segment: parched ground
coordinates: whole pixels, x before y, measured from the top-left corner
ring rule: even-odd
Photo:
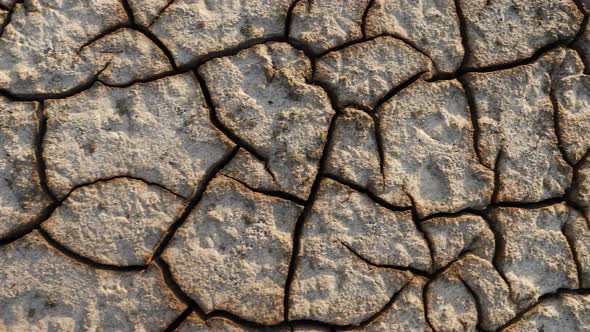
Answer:
[[[343,331],[590,331],[590,0],[0,0],[0,331]]]

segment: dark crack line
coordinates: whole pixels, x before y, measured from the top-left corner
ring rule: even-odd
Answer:
[[[552,106],[553,124],[554,133],[556,137],[557,145],[559,151],[561,155],[563,160],[572,168],[575,164],[569,157],[565,149],[565,145],[562,138],[562,129],[560,125],[559,116],[559,104],[555,95],[555,91],[553,87],[553,81],[549,85],[548,95]]]
[[[284,320],[289,322],[289,308],[290,292],[294,277],[295,272],[297,267],[298,257],[300,255],[302,235],[305,221],[308,217],[312,209],[318,194],[320,184],[325,173],[326,163],[331,147],[333,133],[335,129],[335,119],[337,115],[334,115],[330,120],[327,136],[319,163],[318,167],[318,171],[313,182],[308,199],[303,209],[296,222],[292,238],[293,247],[290,259],[288,272],[284,289]]]
[[[176,1],[174,0],[168,0],[168,1],[165,6],[162,7],[156,14],[147,27],[148,29],[152,27],[160,18],[163,13]]]
[[[479,147],[481,146],[480,140],[481,134],[481,129],[479,123],[478,118],[480,118],[474,93],[469,85],[465,81],[461,76],[458,81],[461,87],[465,94],[466,99],[471,122],[473,130],[473,134],[472,138],[474,151],[479,163],[486,168],[493,171],[490,167],[483,162],[483,158],[480,151]]]
[[[477,293],[460,275],[456,275],[467,291],[473,298],[475,303],[476,310],[478,317],[477,321],[476,326],[477,329],[483,331],[488,332],[488,330],[482,328],[481,325],[482,319],[484,315],[483,314],[481,301]]]
[[[460,72],[465,68],[466,64],[469,60],[470,56],[470,51],[468,37],[467,29],[466,18],[461,7],[460,0],[453,0],[453,5],[454,3],[455,10],[457,17],[462,46],[464,51],[461,63],[457,69],[454,74],[455,75]]]
[[[100,70],[94,75],[89,76],[87,80],[79,85],[72,88],[59,93],[45,93],[23,94],[14,94],[3,88],[0,88],[0,95],[4,96],[9,99],[13,101],[43,101],[49,99],[64,99],[81,93],[91,88],[94,84],[98,82],[98,76],[106,69],[109,64],[107,63],[104,68]]]
[[[49,219],[53,213],[61,204],[60,202],[55,202],[44,208],[36,219],[30,223],[23,227],[19,227],[19,229],[11,233],[0,240],[0,249],[14,242],[19,240],[34,231],[39,229],[42,223]]]
[[[129,21],[132,25],[135,24],[135,19],[134,14],[130,5],[129,4],[128,0],[121,0],[121,3],[127,16]]]
[[[169,243],[176,232],[184,223],[194,208],[195,208],[202,198],[209,184],[216,176],[233,158],[236,155],[239,148],[236,146],[228,153],[216,163],[208,169],[205,175],[201,180],[193,196],[186,206],[177,220],[171,225],[163,236],[154,250],[149,261],[151,261],[160,256]]]
[[[295,196],[285,192],[273,190],[268,190],[259,188],[255,188],[240,180],[232,176],[225,174],[222,171],[221,175],[234,181],[238,183],[249,190],[256,193],[262,194],[266,196],[282,199],[301,206],[305,206],[305,201]]]
[[[137,265],[119,266],[100,263],[79,254],[63,245],[56,240],[52,238],[50,234],[42,228],[40,228],[36,231],[45,239],[45,241],[64,255],[75,261],[84,265],[93,267],[93,268],[102,270],[121,271],[119,272],[128,271],[143,271],[149,267],[146,265]]]
[[[390,37],[399,41],[423,56],[430,61],[434,67],[434,63],[431,57],[417,46],[413,41],[398,34],[390,33],[382,33],[377,35],[366,38],[361,38],[348,41],[339,45],[318,53],[312,53],[314,58],[318,59],[330,53],[334,52],[338,52],[355,45],[360,44],[374,40],[378,38],[385,37]]]
[[[127,29],[136,31],[142,34],[147,38],[164,54],[172,68],[171,73],[178,74],[177,69],[178,69],[173,54],[163,42],[153,33],[147,28],[141,25],[136,24],[133,22],[126,22],[128,23],[118,24],[106,29],[80,46],[76,53],[78,56],[82,51],[83,49],[104,38],[122,29]],[[135,80],[130,83],[119,85],[122,87],[128,86],[138,82],[141,80]],[[153,78],[163,74],[155,74],[143,80],[153,80]]]
[[[60,202],[62,202],[74,192],[79,189],[85,187],[90,186],[102,182],[107,182],[119,179],[128,179],[140,181],[148,185],[157,187],[164,191],[181,198],[185,200],[188,198],[183,196],[164,186],[158,183],[150,181],[141,177],[134,176],[129,174],[120,174],[112,176],[100,178],[96,179],[73,186],[63,198],[59,199]]]
[[[373,267],[380,268],[389,269],[406,272],[410,272],[416,275],[424,276],[425,277],[429,277],[429,273],[426,272],[419,269],[407,266],[403,266],[386,264],[377,264],[371,261],[359,253],[355,250],[349,245],[342,241],[339,242],[343,246],[355,256],[362,261],[368,265]]]
[[[539,297],[535,303],[520,311],[511,319],[507,323],[500,327],[496,331],[498,332],[503,331],[509,327],[513,325],[526,316],[545,301],[551,299],[556,299],[561,296],[565,294],[576,295],[590,295],[590,289],[586,288],[572,289],[561,288],[556,291],[551,293],[547,293]]]
[[[66,193],[63,197],[59,198],[55,197],[55,201],[43,209],[37,218],[33,221],[22,227],[19,227],[18,230],[1,239],[0,240],[0,248],[21,239],[35,230],[41,231],[43,223],[48,220],[57,209],[62,206],[65,201],[69,198],[72,193],[78,189],[95,184],[99,182],[105,182],[121,178],[127,178],[141,181],[149,185],[154,185],[175,195],[181,197],[181,196],[156,183],[149,182],[143,179],[135,177],[120,175],[122,176],[116,176],[109,178],[104,178],[81,184],[75,186]],[[43,186],[47,186],[46,182]],[[70,251],[72,250],[66,249]]]
[[[486,222],[488,227],[492,233],[494,237],[494,255],[492,258],[492,265],[507,286],[510,294],[512,294],[512,288],[511,284],[505,274],[504,270],[500,268],[500,261],[505,258],[501,255],[506,252],[506,241],[499,228],[489,215],[489,213],[485,213],[487,214],[481,215],[482,219]]]
[[[256,147],[243,139],[236,133],[228,127],[219,119],[213,98],[204,79],[197,70],[193,72],[198,82],[198,84],[204,97],[209,113],[209,119],[213,126],[219,130],[225,136],[237,146],[242,148],[251,154],[256,158],[265,162],[266,163],[269,159],[257,151]]]
[[[369,190],[350,181],[340,178],[335,175],[331,174],[324,174],[324,177],[330,179],[355,191],[366,195],[375,203],[384,208],[393,212],[408,211],[412,210],[412,206],[403,207],[405,206],[396,206],[391,204],[379,197],[374,194]]]
[[[367,33],[366,28],[368,15],[371,9],[375,3],[375,0],[369,0],[369,1],[363,13],[361,20],[361,30],[363,39],[366,39],[367,37]]]
[[[44,103],[42,100],[38,105],[36,112],[37,129],[34,141],[34,146],[37,170],[41,186],[43,190],[50,198],[55,204],[59,201],[54,193],[49,187],[46,170],[47,170],[43,151],[44,151],[43,141],[47,131],[47,118],[44,112]]]
[[[498,202],[498,198],[500,191],[501,182],[500,175],[500,171],[501,163],[503,160],[503,148],[500,148],[494,160],[494,165],[493,169],[494,175],[493,183],[494,185],[492,194],[490,202],[493,204],[494,203]]]
[[[293,12],[295,7],[301,0],[293,0],[289,6],[287,12],[285,23],[284,32],[284,36],[285,40],[286,40],[290,38],[290,33],[292,22],[293,16]]]
[[[576,247],[573,242],[575,241],[572,239],[566,234],[565,229],[569,220],[569,216],[567,221],[566,221],[560,230],[568,245],[568,248],[572,257],[573,262],[574,261],[576,269],[576,273],[578,281],[578,287],[581,287],[583,280],[584,280],[582,267]]]
[[[186,320],[194,310],[195,309],[190,306],[188,306],[182,313],[167,326],[164,330],[164,332],[172,332],[177,330]]]
[[[17,5],[20,2],[16,2],[9,8],[2,6],[3,11],[4,10],[8,12],[7,13],[5,19],[1,22],[0,23],[0,38],[2,37],[6,27],[11,23],[12,17]]]
[[[388,92],[379,100],[375,104],[372,109],[371,113],[378,113],[384,104],[393,98],[399,93],[405,89],[409,87],[415,83],[425,75],[427,75],[428,71],[423,71],[418,73],[407,79],[392,89]]]
[[[392,295],[390,299],[387,304],[380,309],[380,310],[361,322],[357,324],[353,324],[345,326],[340,327],[340,330],[350,330],[365,327],[376,320],[387,312],[395,303],[399,297],[402,292],[410,285],[414,278],[411,278],[405,285]]]

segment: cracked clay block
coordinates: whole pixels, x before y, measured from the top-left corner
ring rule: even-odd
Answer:
[[[568,220],[570,214],[567,206],[562,203],[541,208],[499,208],[492,211],[492,221],[497,229],[502,245],[497,253],[500,272],[510,284],[512,300],[522,309],[536,302],[541,295],[554,292],[558,289],[563,288],[573,289],[579,286],[576,266],[571,249],[563,232],[564,225]]]
[[[318,54],[351,41],[359,39],[363,36],[362,29],[362,19],[365,10],[370,1],[364,0],[311,1],[297,1],[293,9],[292,14],[289,37],[297,42],[308,46],[314,54]]]
[[[153,251],[163,235],[180,214],[184,206],[183,199],[157,186],[133,179],[118,178],[104,182],[99,182],[74,190],[42,226],[56,241],[82,256],[87,257],[99,263],[121,266],[148,264]]]
[[[32,224],[51,203],[49,196],[43,191],[37,167],[36,142],[35,143],[38,127],[38,120],[36,115],[37,103],[25,102],[12,102],[8,99],[0,96],[0,238],[4,238],[21,230]]]
[[[147,37],[138,31],[130,29],[120,29],[88,45],[80,52],[80,56],[88,62],[104,64],[98,76],[99,80],[108,85],[123,85],[165,72],[171,71],[172,67],[168,59],[160,48]]]
[[[361,195],[331,180],[326,180],[320,187],[317,199],[305,223],[302,236],[301,251],[291,290],[289,319],[313,319],[328,323],[340,325],[357,324],[368,318],[380,310],[411,278],[411,273],[396,269],[376,266],[371,264],[414,265],[426,269],[429,262],[428,247],[412,222],[409,211],[396,213],[385,210]],[[332,214],[324,212],[328,206],[340,206],[339,210]]]
[[[253,192],[237,182],[224,176],[218,176],[210,183],[201,200],[178,231],[163,254],[164,260],[169,264],[173,276],[183,290],[201,306],[206,313],[215,310],[224,310],[243,318],[263,324],[276,324],[283,320],[283,306],[284,290],[292,247],[292,234],[296,220],[302,208],[288,201]]]
[[[510,63],[532,56],[536,51],[549,44],[573,38],[580,27],[583,15],[578,9],[574,0],[458,0],[463,16],[468,51],[466,62],[467,67],[472,68],[488,67]]]
[[[427,0],[423,1],[407,0],[375,0],[367,13],[366,24],[366,30],[367,38],[383,34],[389,34],[403,38],[412,44],[418,50],[424,53],[432,60],[435,74],[442,73],[451,73],[458,69],[461,64],[464,55],[459,24],[459,19],[456,12],[455,1],[451,0]]]
[[[80,330],[97,331],[101,330],[106,331],[120,330],[125,331],[163,331],[180,313],[185,308],[166,287],[159,267],[151,265],[144,271],[113,271],[97,269],[83,265],[63,255],[47,243],[35,230],[34,232],[0,249],[0,263],[2,267],[0,274],[0,331],[73,331]]]
[[[335,95],[338,107],[344,107],[348,105],[359,105],[366,108],[371,108],[390,91],[405,81],[418,74],[428,72],[431,66],[430,59],[401,40],[388,36],[384,36],[353,45],[327,54],[318,59],[316,63],[316,69],[313,76],[314,80],[323,86],[327,86]]]
[[[334,120],[335,122],[333,134],[333,138],[329,147],[326,170],[328,174],[330,174],[338,178],[366,188],[374,181],[378,181],[381,176],[379,155],[374,121],[367,113],[351,108],[345,108]]]
[[[486,167],[495,170],[498,184],[496,201],[534,202],[562,195],[569,186],[571,181],[572,170],[563,158],[558,148],[558,142],[554,126],[554,110],[550,95],[552,83],[551,79],[554,74],[540,61],[532,64],[494,72],[467,74],[466,84],[473,96],[476,122],[479,129],[477,148]]]
[[[370,189],[376,194],[394,205],[407,206],[413,202],[420,217],[439,212],[454,212],[467,208],[483,208],[490,202],[493,188],[493,173],[479,162],[474,150],[473,131],[466,96],[460,84],[455,80],[432,83],[419,81],[403,90],[380,107],[377,112],[383,145],[383,185],[374,180]]]
[[[6,26],[0,39],[0,88],[4,88],[15,94],[48,94],[64,92],[88,81],[104,67],[105,63],[90,63],[83,60],[77,53],[82,45],[104,31],[126,22],[127,17],[121,3],[116,0],[28,0],[24,3],[15,4],[16,8],[12,15],[10,23]]]
[[[176,0],[162,12],[158,19],[150,28],[153,33],[161,39],[170,50],[179,65],[184,65],[213,53],[235,48],[248,41],[282,36],[284,33],[288,7],[291,1],[285,0],[267,0],[245,1],[236,0],[222,1],[196,0]]]
[[[554,90],[553,94],[557,104],[556,110],[558,119],[559,133],[562,145],[565,152],[565,158],[573,164],[579,162],[590,148],[590,135],[588,135],[588,128],[590,128],[590,76],[586,75],[577,75],[567,77],[559,81]]]
[[[277,181],[277,187],[302,199],[306,199],[311,189],[327,137],[328,128],[333,111],[326,93],[320,88],[308,83],[311,73],[311,65],[303,53],[284,43],[268,43],[243,50],[235,55],[216,59],[206,63],[199,69],[209,90],[219,121],[237,136],[247,142],[258,154],[267,159],[267,167]]]
[[[161,185],[179,195],[188,198],[204,178],[208,169],[229,153],[232,145],[210,122],[207,109],[196,79],[187,73],[125,88],[110,88],[97,83],[94,87],[70,98],[51,100],[46,103],[47,131],[44,140],[44,155],[47,165],[47,176],[51,188],[60,198],[77,185],[116,176],[131,176]]]

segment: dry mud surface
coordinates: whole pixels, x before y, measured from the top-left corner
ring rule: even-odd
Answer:
[[[0,331],[453,331],[567,332],[590,330],[590,0],[0,0]]]

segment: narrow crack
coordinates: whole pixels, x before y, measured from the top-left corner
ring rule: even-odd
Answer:
[[[194,74],[197,80],[209,111],[209,119],[211,123],[231,141],[237,146],[242,148],[251,154],[256,158],[265,162],[267,162],[268,158],[257,151],[256,147],[243,139],[236,133],[228,127],[219,119],[213,99],[204,79],[195,69]]]
[[[34,141],[34,146],[37,169],[37,171],[42,189],[50,198],[55,203],[59,202],[58,201],[57,197],[49,187],[48,178],[47,180],[46,164],[43,151],[44,151],[43,141],[47,131],[47,118],[44,112],[44,103],[42,100],[38,105],[36,113],[37,128]]]
[[[160,18],[163,13],[176,1],[174,0],[168,0],[168,1],[165,6],[162,7],[156,14],[147,27],[148,29],[152,27]]]
[[[495,171],[483,162],[484,159],[479,148],[482,145],[480,141],[481,133],[481,129],[479,123],[478,118],[480,118],[478,111],[474,93],[462,76],[457,80],[465,94],[466,99],[471,122],[473,130],[473,148],[476,156],[478,160],[479,164],[492,171]]]
[[[568,220],[564,224],[560,230],[562,235],[566,240],[567,244],[576,268],[576,272],[578,284],[580,288],[583,281],[583,273],[582,266],[580,262],[578,253],[574,244],[574,240],[566,235],[565,228],[570,220],[571,211],[568,216]]]
[[[187,306],[187,308],[173,321],[164,329],[164,332],[172,332],[177,330],[186,320],[194,310],[191,306]]]
[[[289,6],[287,12],[285,23],[284,32],[284,39],[287,40],[289,39],[293,16],[293,12],[295,7],[301,0],[293,0]]]
[[[209,168],[206,174],[200,182],[193,196],[184,209],[179,217],[168,229],[157,245],[149,261],[151,261],[160,256],[176,232],[184,223],[192,211],[202,198],[208,185],[215,177],[233,158],[236,155],[239,148],[236,146],[215,164]]]
[[[430,55],[429,55],[419,48],[413,41],[398,34],[390,33],[382,33],[377,35],[366,38],[362,38],[351,40],[316,54],[314,54],[314,58],[321,58],[329,53],[341,51],[351,46],[367,42],[383,37],[390,37],[397,40],[401,42],[426,58],[434,65],[434,63]]]
[[[302,206],[305,206],[305,201],[295,196],[285,192],[273,190],[268,190],[259,188],[255,188],[242,181],[241,180],[229,175],[221,173],[221,175],[232,180],[236,182],[253,192],[262,194],[266,196],[278,198],[289,201],[292,203]]]
[[[298,257],[300,253],[301,239],[303,231],[304,223],[311,211],[316,199],[320,184],[325,173],[326,163],[327,159],[332,142],[332,138],[335,127],[336,120],[335,122],[336,114],[330,120],[327,136],[319,163],[318,170],[312,185],[309,196],[303,209],[296,222],[293,233],[292,242],[293,246],[286,280],[284,290],[284,320],[289,322],[289,300],[291,287],[297,266]]]
[[[367,39],[367,33],[366,28],[367,30],[366,24],[367,26],[367,20],[369,12],[375,3],[375,0],[369,0],[369,1],[363,13],[361,21],[361,27],[362,37],[363,39]]]
[[[576,290],[570,289],[561,288],[556,291],[551,293],[547,293],[539,297],[537,301],[533,304],[522,310],[506,323],[495,331],[499,332],[503,331],[525,317],[529,313],[545,301],[551,299],[556,299],[561,296],[565,294],[578,295],[590,295],[590,289],[584,288],[574,289]]]
[[[134,14],[129,4],[128,0],[121,0],[121,3],[127,16],[129,21],[131,24],[135,24],[135,19]]]
[[[470,55],[470,51],[468,37],[467,29],[466,18],[463,11],[461,7],[460,0],[453,0],[453,2],[457,16],[458,23],[461,39],[461,43],[464,51],[463,55],[462,60],[459,66],[455,71],[454,75],[462,71],[466,67],[466,63],[469,61]]]
[[[575,163],[569,158],[567,153],[565,149],[565,145],[562,138],[562,129],[560,125],[559,116],[559,110],[557,98],[555,95],[555,91],[553,87],[553,82],[550,82],[549,87],[548,95],[552,106],[553,126],[554,133],[556,137],[558,150],[559,150],[563,160],[571,167],[573,167]]]
[[[100,263],[94,261],[73,251],[60,243],[51,237],[49,233],[42,228],[38,228],[37,230],[41,236],[45,239],[45,241],[64,255],[84,265],[86,265],[96,269],[105,270],[118,271],[122,272],[127,271],[143,271],[149,267],[146,265],[137,265],[119,266]]]
[[[374,202],[380,206],[393,212],[408,211],[412,210],[412,206],[403,207],[405,206],[396,206],[391,204],[379,197],[374,194],[369,190],[363,187],[349,181],[340,178],[335,175],[331,174],[324,174],[324,177],[330,179],[355,191],[366,195]]]
[[[385,264],[377,264],[371,261],[367,258],[362,255],[355,250],[349,245],[342,241],[339,242],[343,246],[355,256],[359,259],[367,264],[367,265],[378,268],[390,269],[399,271],[410,272],[416,275],[419,275],[425,277],[429,277],[430,275],[429,273],[413,267]]]

